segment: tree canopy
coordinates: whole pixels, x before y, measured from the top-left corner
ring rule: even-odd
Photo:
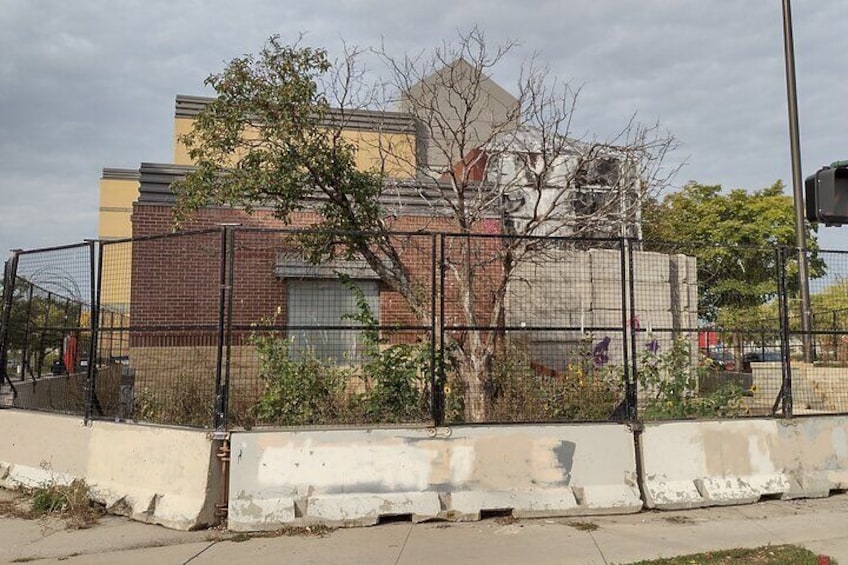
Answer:
[[[793,250],[796,245],[793,199],[785,194],[783,182],[777,181],[773,185],[753,192],[741,189],[723,192],[721,185],[706,185],[690,182],[677,192],[667,194],[663,199],[647,199],[643,209],[643,232],[646,249],[665,252],[678,252],[694,255],[698,262],[699,313],[705,320],[716,321],[722,309],[740,312],[765,304],[778,293],[778,249],[782,246]],[[824,275],[825,264],[817,255],[818,245],[815,234],[807,225],[807,245],[809,252],[809,272],[812,279]],[[796,293],[799,287],[796,252],[786,252],[786,286],[791,293]]]

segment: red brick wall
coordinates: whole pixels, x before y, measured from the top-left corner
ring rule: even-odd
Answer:
[[[183,232],[214,228],[215,232],[138,240],[133,242],[131,309],[133,326],[188,325],[201,324],[212,329],[218,320],[221,256],[221,233],[217,228],[222,223],[237,223],[246,228],[290,229],[307,227],[317,222],[319,216],[309,213],[295,213],[287,225],[272,217],[270,211],[259,210],[250,215],[241,210],[228,208],[207,208],[199,211],[193,219],[182,226]],[[292,247],[291,235],[279,232],[238,229],[235,233],[233,324],[250,325],[277,316],[278,323],[285,323],[285,282],[274,275],[277,257],[282,250]],[[424,297],[428,310],[430,303],[433,243],[429,234],[407,237],[398,236],[396,242],[412,278]],[[487,323],[492,280],[496,280],[501,267],[497,261],[486,260],[495,257],[499,243],[497,239],[476,239],[472,242],[473,256],[479,260],[477,268],[479,284],[474,289],[479,293],[480,323]],[[136,203],[132,218],[134,238],[171,233],[173,223],[171,207]],[[382,325],[429,325],[429,318],[417,320],[401,295],[383,287],[380,296],[380,316]],[[395,219],[392,229],[396,231],[455,231],[455,225],[446,218],[406,216]],[[466,323],[460,315],[459,297],[449,272],[446,278],[446,316],[451,323]],[[459,239],[448,240],[448,257],[457,257]],[[500,227],[497,222],[488,222],[480,231],[497,232]]]

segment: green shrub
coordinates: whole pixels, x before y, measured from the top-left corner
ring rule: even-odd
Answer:
[[[656,341],[651,341],[642,355],[638,375],[643,394],[647,396],[641,415],[646,419],[664,419],[710,417],[729,417],[741,415],[745,410],[743,389],[733,384],[726,384],[703,396],[697,396],[698,377],[700,372],[709,370],[704,367],[693,367],[689,342],[682,337],[674,341],[670,350],[660,355]]]
[[[284,338],[276,333],[263,335],[252,335],[251,342],[257,349],[260,358],[259,375],[265,384],[264,390],[253,410],[256,417],[261,422],[287,426],[325,424],[338,422],[345,404],[343,372],[315,356],[311,349],[305,348],[301,351],[299,359],[292,359],[290,355],[293,340]]]
[[[257,348],[260,361],[259,376],[264,382],[264,389],[252,412],[260,422],[279,425],[308,425],[342,423],[396,423],[421,421],[429,417],[429,348],[424,344],[404,343],[389,345],[379,335],[379,325],[362,292],[349,278],[340,276],[341,281],[356,295],[356,311],[342,318],[362,324],[363,357],[350,366],[339,367],[328,361],[319,359],[309,347],[299,351],[298,359],[292,359],[291,352],[296,343],[275,332],[262,335],[254,334],[249,341]]]
[[[364,401],[367,408],[366,418],[371,422],[386,422],[395,423],[417,421],[427,418],[429,414],[429,398],[427,382],[429,374],[428,370],[429,348],[420,345],[404,344],[395,344],[381,351],[378,343],[367,343],[366,361],[362,368],[362,374],[366,389]]]

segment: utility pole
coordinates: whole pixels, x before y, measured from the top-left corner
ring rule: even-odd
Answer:
[[[794,205],[794,214],[799,268],[798,272],[801,304],[801,326],[803,346],[803,356],[805,363],[814,361],[810,320],[811,316],[805,221],[803,188],[801,166],[795,62],[790,0],[782,0],[783,8],[783,26],[785,67],[788,107]]]

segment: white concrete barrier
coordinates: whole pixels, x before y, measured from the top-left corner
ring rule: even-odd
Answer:
[[[309,521],[373,524],[386,515],[411,515],[416,521],[431,518],[476,519],[487,511],[510,510],[517,516],[540,516],[638,512],[642,506],[636,480],[635,455],[630,431],[624,426],[612,424],[589,425],[533,425],[385,429],[234,432],[231,437],[232,458],[230,476],[229,529],[240,531],[277,529],[286,522]]]
[[[80,417],[5,409],[0,412],[0,485],[8,487],[26,486],[31,487],[52,483],[66,484],[77,478],[84,479],[91,489],[94,498],[115,512],[127,514],[134,519],[184,530],[197,528],[214,522],[215,493],[218,486],[219,470],[212,442],[203,431],[95,421],[86,427]]]
[[[648,508],[672,509],[755,502],[764,497],[795,498],[828,496],[830,491],[848,488],[848,417],[823,416],[783,420],[759,419],[728,421],[648,423],[641,437],[643,469],[643,489]]]

